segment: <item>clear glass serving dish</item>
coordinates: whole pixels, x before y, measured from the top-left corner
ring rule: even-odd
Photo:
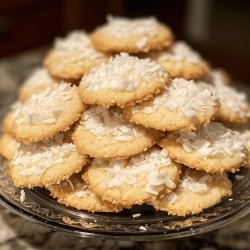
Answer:
[[[157,212],[152,208],[148,206],[136,206],[129,210],[125,210],[117,214],[111,213],[98,213],[94,214],[83,211],[78,211],[72,208],[64,206],[56,202],[45,189],[38,188],[31,190],[25,189],[25,199],[22,203],[20,199],[21,194],[21,190],[14,187],[5,175],[5,165],[2,158],[0,161],[1,166],[0,171],[0,204],[8,208],[21,216],[55,230],[82,237],[96,237],[106,239],[133,240],[157,240],[170,239],[193,235],[210,231],[225,225],[237,219],[246,214],[250,211],[250,169],[243,168],[235,175],[230,176],[233,183],[233,194],[231,197],[224,199],[217,205],[205,210],[201,214],[185,217],[169,216],[164,212]],[[141,215],[138,217],[132,217],[137,214]]]

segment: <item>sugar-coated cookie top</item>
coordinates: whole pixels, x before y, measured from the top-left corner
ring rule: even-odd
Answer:
[[[125,160],[111,160],[105,163],[104,160],[96,159],[93,161],[98,165],[106,164],[106,171],[108,175],[112,178],[108,185],[110,187],[118,187],[126,184],[131,185],[135,184],[139,179],[145,179],[147,184],[145,186],[145,191],[157,195],[165,187],[172,189],[176,187],[176,185],[169,175],[169,170],[173,168],[173,166],[170,158],[169,158],[165,149],[158,149],[154,148],[146,152],[130,158]]]
[[[250,117],[250,110],[249,105],[247,100],[247,96],[245,93],[238,91],[235,89],[231,87],[224,84],[219,84],[217,83],[214,87],[213,91],[215,95],[217,95],[221,104],[221,108],[224,108],[233,112],[237,114],[239,117],[244,118]]]
[[[216,105],[218,99],[212,95],[212,92],[208,86],[204,84],[200,83],[196,83],[192,80],[186,80],[182,78],[174,78],[171,83],[166,86],[164,91],[159,95],[155,97],[152,101],[152,105],[144,107],[143,109],[144,113],[152,113],[156,111],[160,107],[165,108],[172,111],[180,111],[186,116],[190,118],[194,117],[197,115],[201,115],[205,114],[207,110]],[[140,110],[140,106],[131,107],[134,114]]]
[[[103,54],[95,49],[92,45],[88,35],[86,32],[82,31],[72,31],[64,38],[59,38],[55,39],[54,45],[54,49],[55,53],[63,59],[67,60],[70,58],[76,62],[79,60],[96,60],[101,59],[103,58]]]
[[[76,88],[74,85],[73,87],[66,83],[62,83],[58,85],[54,85],[47,88],[43,91],[33,95],[24,103],[16,103],[12,108],[16,124],[20,125],[21,124],[30,124],[34,125],[47,124],[54,124],[58,116],[62,114],[65,102],[72,100],[74,93],[75,95]]]
[[[54,85],[56,82],[48,73],[47,69],[42,67],[34,70],[30,76],[25,80],[24,84],[26,87],[30,87],[30,88],[45,84],[48,85]]]
[[[48,168],[55,164],[60,164],[64,163],[64,159],[70,154],[77,151],[76,146],[72,143],[70,143],[67,137],[63,134],[59,134],[54,137],[41,142],[34,143],[27,145],[20,145],[19,149],[12,162],[13,166],[22,165],[25,167],[20,171],[20,175],[26,176],[37,175],[41,174]]]
[[[201,194],[209,192],[210,190],[209,184],[215,179],[227,179],[226,174],[217,175],[213,174],[214,175],[210,174],[200,171],[186,169],[178,184],[178,189],[184,191],[192,191],[190,192]],[[170,204],[174,204],[178,197],[178,196],[175,192],[171,192],[164,197]]]
[[[244,143],[241,139],[238,132],[235,132],[225,127],[221,123],[213,122],[207,125],[207,126],[202,128],[195,132],[189,131],[179,132],[179,136],[176,141],[182,144],[183,148],[186,152],[194,152],[198,154],[203,157],[216,157],[237,156],[241,158],[245,157],[244,147]]]
[[[164,61],[168,60],[179,61],[188,61],[192,63],[198,63],[202,62],[202,59],[200,55],[196,52],[186,43],[182,41],[178,41],[173,44],[171,48],[167,51],[160,52],[159,56],[157,61]]]
[[[131,141],[138,137],[144,137],[144,131],[137,126],[127,121],[122,114],[122,113],[117,110],[108,109],[98,106],[91,106],[86,112],[82,114],[80,122],[83,126],[98,138],[102,140],[102,137],[106,135],[110,135],[113,137],[111,141]]]
[[[164,76],[168,74],[164,68],[158,64],[148,59],[140,59],[136,57],[130,55],[126,53],[122,53],[110,59],[110,60],[107,64],[103,64],[92,69],[89,74],[83,77],[81,81],[81,85],[85,86],[88,91],[95,92],[101,89],[115,89],[129,91],[133,91],[143,82],[147,82],[161,79],[164,80]]]
[[[101,27],[102,32],[105,32],[115,37],[120,38],[128,38],[132,36],[144,36],[145,38],[150,37],[157,35],[159,24],[159,23],[155,17],[143,18],[130,19],[121,17],[114,17],[109,15],[107,18],[108,23],[105,25]],[[143,40],[141,40],[142,46],[143,44]],[[140,46],[140,44],[137,45]]]

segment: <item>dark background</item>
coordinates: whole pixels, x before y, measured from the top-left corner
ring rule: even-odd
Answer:
[[[106,14],[121,15],[131,17],[148,16],[155,15],[160,20],[171,26],[175,33],[177,39],[185,39],[216,67],[222,67],[229,71],[233,78],[250,84],[250,1],[246,0],[153,0],[0,0],[0,59],[12,54],[45,45],[50,44],[55,36],[64,35],[69,31],[73,29],[82,28],[90,31],[95,27],[105,22]]]

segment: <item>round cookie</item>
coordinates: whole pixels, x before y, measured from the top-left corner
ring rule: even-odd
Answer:
[[[233,82],[232,81],[229,75],[225,70],[218,68],[211,70],[209,75],[206,76],[203,80],[206,82],[211,84],[215,86],[225,85],[229,85]]]
[[[47,87],[52,86],[58,83],[56,80],[55,80],[50,76],[45,68],[36,68],[32,73],[24,82],[20,90],[19,95],[19,101],[21,102],[25,102],[30,96],[46,89]]]
[[[135,204],[142,204],[148,200],[160,195],[166,194],[176,187],[179,179],[180,166],[176,163],[172,162],[170,158],[167,155],[166,151],[155,147],[146,152],[125,160],[112,160],[94,159],[89,167],[83,177],[89,185],[89,189],[93,191],[104,200],[106,200],[114,204],[118,204],[126,207],[130,207]]]
[[[0,140],[0,155],[1,155],[8,160],[11,161],[14,157],[17,151],[20,146],[20,143],[17,141],[10,135],[6,133],[5,133],[1,135]]]
[[[59,184],[51,185],[48,189],[53,197],[57,199],[58,202],[67,206],[70,206],[79,210],[86,210],[93,213],[98,212],[118,212],[124,209],[120,206],[112,204],[106,201],[102,201],[102,199],[97,196],[93,192],[89,190],[87,185],[80,176],[82,175],[78,173],[71,176],[69,179],[65,180]]]
[[[247,95],[245,93],[237,91],[237,90],[233,88],[222,83],[221,84],[215,83],[213,90],[213,93],[218,96],[221,105],[215,117],[215,120],[225,123],[233,123],[246,124],[250,117],[250,106],[247,99]]]
[[[124,113],[131,121],[144,126],[164,131],[183,130],[193,130],[202,125],[209,123],[217,111],[219,106],[218,100],[213,96],[209,87],[202,83],[196,83],[193,81],[189,81],[182,78],[174,78],[171,82],[164,90],[161,94],[150,100],[144,102],[131,108],[125,108]]]
[[[203,60],[199,54],[191,49],[186,43],[182,41],[177,41],[179,42],[175,42],[169,50],[161,51],[156,51],[149,54],[149,57],[165,67],[172,77],[179,77],[184,78],[189,80],[192,79],[199,79],[205,76],[210,72],[210,68],[208,64]]]
[[[171,29],[165,25],[161,23],[154,17],[147,18],[127,19],[129,18],[116,17],[108,16],[107,21],[109,22],[98,28],[91,34],[91,39],[95,47],[99,50],[108,53],[126,52],[131,53],[147,52],[151,50],[157,50],[162,49],[168,47],[172,44],[173,40],[173,35]]]
[[[58,38],[55,40],[53,49],[49,52],[44,61],[44,64],[52,76],[58,79],[67,81],[72,82],[79,82],[83,75],[87,73],[93,67],[104,62],[108,60],[108,56],[96,50],[92,45],[87,33],[83,31],[73,31],[64,38]]]
[[[82,155],[78,152],[76,146],[72,142],[70,138],[71,134],[68,132],[65,134],[59,134],[54,137],[41,142],[39,142],[27,145],[21,145],[11,163],[10,170],[10,175],[16,187],[26,187],[30,188],[47,186],[58,183],[68,178],[73,174],[82,170],[83,166],[87,163],[88,159],[86,156]]]
[[[177,162],[198,170],[203,170],[212,173],[222,173],[225,171],[235,172],[239,167],[245,163],[246,157],[246,152],[244,144],[238,133],[226,128],[221,123],[213,122],[207,125],[207,126],[200,129],[195,132],[191,131],[176,132],[168,133],[166,137],[159,142],[160,146],[168,150],[169,157]]]
[[[7,115],[4,120],[4,131],[9,133],[19,141],[26,144],[43,140],[55,135],[60,132],[68,130],[70,126],[78,120],[85,107],[78,95],[78,88],[74,86],[73,87],[66,83],[60,84],[49,87],[43,91],[33,95],[23,104],[19,103],[15,104]]]
[[[170,80],[169,74],[167,72],[163,67],[148,59],[140,59],[122,52],[121,54],[113,57],[107,64],[103,64],[92,69],[89,74],[83,77],[80,83],[79,94],[83,102],[94,105],[96,104],[107,107],[114,105],[122,106],[131,105],[153,97],[153,95],[158,94]]]
[[[72,138],[79,151],[84,154],[90,155],[91,157],[104,158],[114,158],[112,157],[121,158],[128,157],[142,152],[153,146],[154,144],[159,138],[161,134],[157,131],[146,131],[144,128],[128,122],[124,117],[120,110],[116,108],[107,109],[99,106],[92,106],[84,113],[83,113],[79,124],[76,128]]]
[[[168,212],[168,214],[180,216],[185,216],[189,214],[197,214],[201,212],[205,209],[210,207],[220,202],[223,197],[230,196],[232,193],[232,185],[226,174],[207,174],[206,172],[193,170],[186,170],[183,174],[177,188],[172,192],[163,197],[154,200],[154,201],[149,204],[153,205],[156,210],[160,210]]]

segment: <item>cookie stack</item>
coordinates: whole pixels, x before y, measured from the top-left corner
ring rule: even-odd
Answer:
[[[232,185],[227,176],[227,172],[236,172],[242,166],[248,165],[249,139],[250,132],[244,127],[250,116],[249,106],[246,96],[230,86],[230,79],[224,71],[211,69],[206,61],[184,42],[175,42],[171,29],[154,18],[129,19],[117,17],[108,17],[107,23],[93,31],[90,35],[83,31],[73,31],[64,38],[56,39],[53,47],[44,60],[44,67],[35,70],[21,87],[19,98],[5,117],[3,123],[3,132],[0,142],[0,152],[8,161],[7,173],[15,186],[19,188],[45,187],[61,203],[78,209],[93,212],[116,212],[146,203],[169,214],[182,216],[199,213],[203,210],[219,202],[224,197],[232,194]]]

